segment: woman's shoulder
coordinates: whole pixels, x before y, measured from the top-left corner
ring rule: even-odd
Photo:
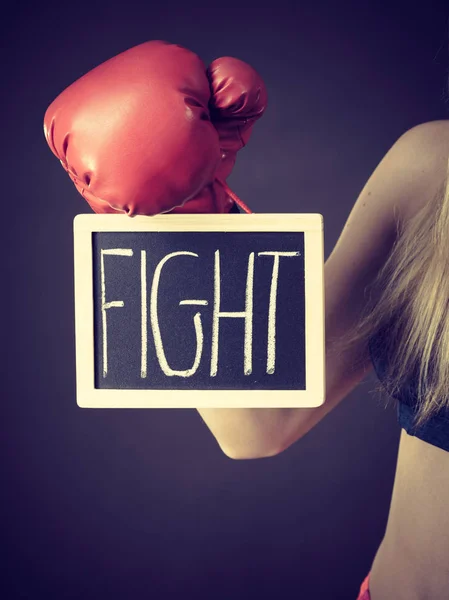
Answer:
[[[449,132],[449,119],[440,119],[421,123],[409,129],[404,135],[413,134],[419,136],[434,136],[438,137],[443,136],[447,136]]]
[[[421,167],[428,161],[433,162],[436,158],[447,162],[449,149],[449,119],[447,120],[438,120],[421,123],[407,130],[398,140],[395,145],[408,149],[407,156],[409,160],[416,154],[417,164],[420,163]]]
[[[415,126],[404,133],[395,144],[397,157],[396,168],[403,171],[406,176],[410,193],[405,195],[402,210],[403,217],[406,221],[417,213],[427,201],[439,195],[448,175],[449,145],[449,119],[447,120],[437,120],[423,123]]]

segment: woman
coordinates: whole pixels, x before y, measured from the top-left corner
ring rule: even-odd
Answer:
[[[325,267],[326,319],[326,402],[315,409],[198,409],[224,452],[231,458],[254,458],[277,455],[299,439],[340,403],[375,366],[387,389],[399,400],[399,420],[402,428],[396,477],[387,529],[369,575],[362,586],[360,598],[378,600],[447,599],[449,587],[449,319],[449,199],[447,173],[449,150],[449,120],[422,124],[403,135],[388,152],[364,188]],[[137,46],[100,65],[65,90],[50,106],[45,117],[45,133],[50,147],[95,212],[125,212],[129,214],[156,214],[162,212],[227,212],[232,208],[234,196],[226,184],[238,151],[247,143],[254,123],[261,116],[267,103],[264,84],[254,69],[236,59],[218,58],[207,70],[197,56],[182,47],[155,41]]]
[[[386,389],[397,398],[399,421],[402,427],[395,481],[387,527],[370,572],[360,590],[359,600],[444,600],[449,594],[449,225],[449,187],[448,183],[449,121],[437,121],[417,126],[403,135],[385,156],[363,189],[325,266],[326,320],[326,400],[323,407],[308,409],[198,409],[223,450],[229,457],[237,459],[272,456],[281,452],[303,436],[348,395],[374,366]]]

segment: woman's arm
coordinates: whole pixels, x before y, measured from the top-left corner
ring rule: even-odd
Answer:
[[[441,166],[426,165],[426,156],[435,156],[435,144],[447,147],[448,121],[422,124],[405,133],[393,146],[378,166],[362,191],[351,212],[335,247],[324,267],[325,287],[326,377],[326,401],[319,408],[257,408],[225,409],[203,408],[198,411],[225,454],[233,459],[247,459],[273,456],[281,452],[304,435],[347,396],[364,378],[372,368],[368,350],[365,345],[338,352],[338,340],[358,319],[365,303],[364,289],[373,281],[387,259],[397,235],[397,221],[412,210],[416,211],[437,189],[442,177],[435,177],[435,168],[441,170]]]

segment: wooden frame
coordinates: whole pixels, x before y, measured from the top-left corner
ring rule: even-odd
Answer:
[[[75,217],[74,222],[76,367],[76,390],[77,402],[80,407],[103,408],[197,408],[208,407],[223,408],[250,407],[254,408],[285,407],[316,407],[323,404],[325,395],[324,279],[323,216],[318,214],[270,214],[180,215],[139,216],[82,214]],[[163,390],[97,389],[94,385],[94,329],[92,233],[105,231],[114,232],[176,231],[281,232],[304,232],[305,246],[305,313],[306,335],[306,379],[308,383],[306,390]]]

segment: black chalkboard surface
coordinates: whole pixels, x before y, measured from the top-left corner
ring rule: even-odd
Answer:
[[[78,215],[74,221],[75,261],[75,296],[77,403],[84,407],[267,407],[318,406],[324,402],[324,337],[323,224],[321,215],[243,215],[163,215],[154,217],[115,215]]]

